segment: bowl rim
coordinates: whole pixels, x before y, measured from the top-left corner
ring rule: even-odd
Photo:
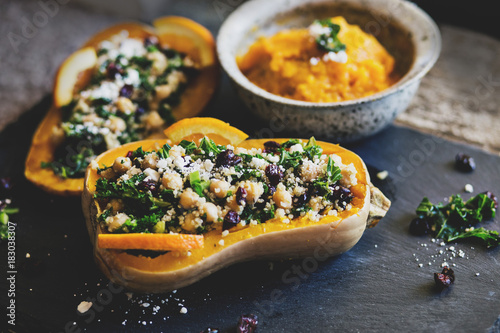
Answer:
[[[252,0],[242,4],[225,19],[219,30],[216,41],[217,52],[220,63],[227,75],[237,84],[248,91],[265,99],[277,103],[295,107],[310,108],[330,110],[336,107],[346,107],[364,104],[382,99],[387,96],[395,94],[405,89],[409,86],[422,79],[434,65],[438,59],[441,52],[442,42],[440,31],[437,25],[431,17],[423,10],[414,3],[407,0],[385,0],[403,5],[406,10],[411,11],[428,24],[428,29],[432,32],[432,36],[434,43],[427,53],[430,54],[428,62],[409,78],[407,78],[417,62],[417,54],[409,70],[398,81],[389,87],[379,92],[360,98],[337,102],[310,102],[292,99],[280,96],[269,92],[250,81],[239,69],[236,63],[236,57],[231,54],[232,50],[230,50],[221,43],[231,31],[231,24],[237,16],[248,12],[248,8],[267,4],[269,0]],[[296,7],[288,6],[286,10],[292,10],[297,7],[312,4],[327,3],[323,0],[301,0]],[[290,0],[273,0],[273,3],[281,2],[289,6]],[[345,3],[345,0],[328,1],[332,3],[338,2]],[[404,20],[399,20],[400,23],[405,29]],[[417,44],[421,41],[413,39],[414,44]],[[232,70],[236,67],[236,71]]]

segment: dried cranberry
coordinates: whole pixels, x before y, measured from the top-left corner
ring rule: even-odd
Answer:
[[[472,172],[476,167],[476,165],[474,159],[468,155],[467,155],[463,153],[458,153],[455,158],[455,168],[460,171],[463,172]]]
[[[120,90],[119,95],[124,97],[129,98],[132,96],[134,89],[133,85],[127,84],[125,84]]]
[[[281,145],[275,141],[268,141],[264,143],[264,153],[276,153],[279,148],[281,148]]]
[[[333,202],[337,201],[337,204],[340,208],[345,209],[346,205],[352,201],[353,197],[351,191],[347,188],[339,185],[335,185],[337,186],[332,187],[332,192],[330,200]]]
[[[229,149],[226,149],[228,150],[223,151],[217,155],[215,165],[217,167],[225,166],[223,167],[229,166],[233,166],[238,164],[242,162],[242,158],[234,154],[233,150]]]
[[[121,66],[119,64],[113,63],[111,63],[107,66],[106,71],[106,76],[110,79],[115,79],[116,75],[119,74],[123,74],[123,70]]]
[[[434,273],[434,280],[435,282],[437,287],[441,289],[448,287],[453,283],[455,279],[454,272],[450,267],[445,266],[442,271],[441,273]]]
[[[425,218],[415,217],[410,223],[409,230],[412,235],[417,236],[422,236],[431,232],[431,225],[428,220],[424,219]]]
[[[307,193],[303,193],[305,194],[299,195],[294,197],[293,201],[294,205],[299,206],[299,207],[303,206],[309,201],[309,197]]]
[[[237,190],[235,195],[236,197],[236,201],[238,205],[243,205],[246,199],[248,193],[247,193],[246,189],[240,186]]]
[[[138,106],[135,112],[134,118],[135,120],[135,122],[140,122],[140,118],[146,113],[145,108]]]
[[[157,37],[155,36],[149,36],[144,39],[144,45],[145,47],[152,46],[157,46],[159,43],[159,41]]]
[[[265,168],[265,173],[271,185],[276,186],[277,186],[283,177],[283,173],[278,165],[274,164],[270,164]]]
[[[276,191],[276,187],[272,185],[271,185],[269,186],[268,187],[269,195],[273,195]]]
[[[225,216],[223,222],[223,230],[227,230],[237,225],[240,221],[240,216],[234,211],[229,211]]]
[[[256,315],[252,314],[241,315],[238,321],[237,330],[237,332],[242,333],[252,333],[256,331],[258,323],[258,318]]]
[[[132,158],[133,156],[133,151],[128,151],[126,155],[127,158]]]
[[[149,190],[152,192],[156,192],[158,185],[156,181],[152,180],[145,180],[141,182],[140,182],[137,187],[142,190],[146,191]]]

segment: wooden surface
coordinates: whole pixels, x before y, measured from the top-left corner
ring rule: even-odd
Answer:
[[[423,80],[416,96],[407,111],[398,117],[396,123],[454,140],[469,143],[494,153],[500,153],[500,59],[498,55],[500,51],[500,42],[490,37],[470,31],[449,26],[441,26],[443,45],[441,56],[433,68]]]

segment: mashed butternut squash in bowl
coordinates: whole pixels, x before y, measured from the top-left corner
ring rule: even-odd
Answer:
[[[319,102],[324,103],[346,101],[371,95],[387,88],[397,81],[399,77],[398,73],[394,73],[394,59],[374,36],[363,31],[359,26],[350,24],[342,17],[338,16],[331,19],[317,20],[307,28],[285,30],[269,37],[260,37],[249,49],[245,55],[237,57],[237,62],[240,69],[250,81],[268,92],[291,99],[309,102]],[[320,43],[330,38],[332,27],[338,29],[337,39],[342,45],[336,53]]]
[[[346,142],[370,136],[389,125],[397,115],[405,110],[418,88],[422,78],[432,67],[438,58],[441,48],[441,39],[439,29],[429,16],[414,4],[405,0],[305,0],[256,0],[243,3],[223,23],[217,38],[217,50],[220,62],[236,89],[237,93],[251,112],[268,124],[266,135],[280,136],[284,135],[313,134],[329,141]]]

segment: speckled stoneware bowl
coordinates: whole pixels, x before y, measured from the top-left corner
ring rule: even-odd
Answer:
[[[284,132],[304,137],[312,135],[336,142],[344,142],[356,140],[373,134],[390,124],[397,115],[405,110],[416,92],[422,78],[432,67],[438,58],[441,48],[441,39],[439,29],[430,17],[413,3],[402,0],[256,0],[243,3],[224,21],[217,38],[217,51],[222,66],[234,84],[238,94],[250,110],[268,123],[267,128],[279,136]],[[315,103],[299,101],[286,98],[265,91],[248,80],[240,71],[236,62],[236,56],[245,54],[252,43],[260,36],[270,36],[283,29],[308,27],[315,19],[344,15],[349,23],[358,25],[375,36],[396,59],[396,69],[402,77],[396,84],[381,92],[364,98],[334,103]]]

